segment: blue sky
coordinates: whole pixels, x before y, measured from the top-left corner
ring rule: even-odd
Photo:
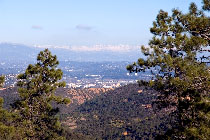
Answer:
[[[183,11],[187,11],[190,3],[194,2],[200,6],[201,4],[201,0],[0,0],[0,42],[7,42],[24,44],[29,45],[73,45],[93,45],[100,44],[107,45],[105,44],[116,45],[120,44],[137,45],[146,44],[151,37],[149,30],[159,10],[162,9],[169,12],[174,8],[178,8]]]

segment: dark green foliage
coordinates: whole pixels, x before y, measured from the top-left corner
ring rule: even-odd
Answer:
[[[58,108],[53,108],[51,103],[65,104],[70,103],[68,99],[63,98],[54,95],[56,88],[65,86],[65,82],[59,82],[62,77],[62,71],[56,68],[59,64],[57,60],[56,56],[52,56],[49,50],[46,49],[38,54],[37,62],[34,66],[30,64],[24,73],[18,76],[18,84],[19,88],[18,90],[20,98],[13,106],[15,110],[19,115],[19,117],[16,121],[18,122],[16,127],[21,127],[24,129],[24,133],[23,138],[36,140],[45,139],[65,139],[61,136],[62,130],[58,118],[56,115],[59,110]]]
[[[7,110],[3,108],[3,102],[4,102],[3,98],[0,98],[0,139],[3,140],[8,140],[19,139],[21,138],[22,130],[21,128],[17,128],[17,126],[15,129],[14,123],[15,117],[16,119],[16,114],[14,113],[12,113]],[[5,78],[6,77],[2,76],[0,78],[0,86],[3,87],[4,82]]]
[[[8,112],[7,110],[3,109],[3,100],[4,99],[0,98],[0,139],[10,140],[14,139],[15,135],[15,127],[12,125],[13,121],[13,114]]]
[[[61,126],[63,127],[62,136],[63,136],[68,140],[94,140],[95,136],[92,137],[90,136],[85,135],[81,133],[78,133],[74,132],[71,130],[66,126]]]
[[[210,2],[209,0],[203,0],[203,9],[199,10],[195,4],[191,3],[188,14],[183,14],[180,10],[174,9],[171,16],[165,11],[161,10],[157,16],[156,21],[153,22],[153,26],[150,30],[154,36],[149,43],[149,47],[142,46],[142,51],[147,58],[147,60],[139,59],[138,62],[128,66],[127,69],[131,72],[136,72],[145,71],[145,69],[151,69],[152,73],[156,75],[155,79],[149,82],[143,81],[138,82],[141,84],[150,86],[161,93],[155,103],[158,108],[174,108],[173,116],[177,117],[177,123],[174,123],[174,127],[166,133],[166,139],[172,138],[173,139],[210,139],[210,69],[208,63],[210,63],[209,47],[210,41],[210,18],[204,13],[208,14]]]
[[[136,139],[134,140],[143,139],[152,139],[159,134],[163,134],[170,126],[168,124],[168,112],[162,111],[158,112],[154,112],[150,106],[152,102],[155,98],[157,94],[154,90],[143,88],[145,87],[140,87],[136,84],[133,84],[118,88],[112,91],[110,91],[97,97],[96,98],[86,102],[77,108],[74,112],[70,114],[70,118],[65,121],[70,124],[70,128],[72,127],[74,120],[77,126],[77,127],[73,129],[74,132],[83,134],[91,136],[98,140],[101,139],[109,140],[110,139],[117,140]]]
[[[0,76],[0,87],[3,87],[4,82],[5,78],[4,76]]]
[[[0,139],[6,139],[8,136],[8,140],[11,139],[12,139],[13,135],[14,137],[15,128],[12,126],[10,126],[11,122],[11,118],[12,118],[10,113],[4,109],[3,108],[3,100],[4,99],[0,98]],[[1,76],[0,79],[0,85],[2,88],[4,81],[4,76]]]
[[[203,10],[205,10],[209,11],[210,9],[210,1],[208,0],[203,0]]]

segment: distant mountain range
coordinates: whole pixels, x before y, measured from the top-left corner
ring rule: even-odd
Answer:
[[[37,53],[41,50],[33,47],[30,47],[25,45],[15,44],[1,43],[0,46],[0,60],[3,61],[15,61],[13,62],[18,61],[33,61],[34,58],[36,58]]]
[[[60,61],[67,61],[65,60],[72,61],[78,61],[82,62],[87,61],[95,62],[108,61],[136,61],[140,56],[140,49],[138,52],[134,50],[128,51],[121,51],[119,52],[106,50],[94,51],[76,51],[68,49],[62,48],[50,48],[51,52],[57,56],[59,60]],[[1,43],[0,46],[0,61],[35,61],[37,55],[40,51],[44,49],[45,48],[41,48],[23,45],[19,44],[5,43]]]

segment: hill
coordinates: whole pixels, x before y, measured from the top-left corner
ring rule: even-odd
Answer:
[[[72,113],[72,111],[76,109],[79,106],[85,102],[96,97],[97,96],[101,96],[99,95],[103,94],[108,91],[112,90],[114,89],[104,88],[82,88],[84,89],[78,88],[59,88],[56,92],[55,94],[64,97],[69,98],[71,102],[68,106],[64,105],[60,105],[58,106],[60,110],[60,114],[64,115],[67,114]]]
[[[153,90],[144,87],[140,87],[136,84],[131,84],[107,92],[82,104],[71,113],[68,116],[64,122],[70,128],[75,132],[94,137],[97,139],[133,139],[137,140],[144,139],[152,139],[159,134],[163,133],[167,130],[168,126],[168,117],[169,112],[164,111],[154,112],[151,105],[153,100],[157,97],[157,92]]]
[[[114,89],[108,88],[85,88],[83,89],[79,88],[73,89],[75,88],[58,88],[55,93],[56,95],[68,98],[72,101],[71,102],[68,106],[64,105],[60,105],[58,106],[60,110],[60,114],[66,114],[70,113],[76,108],[80,105],[87,101],[88,100],[95,98],[95,97],[100,95],[103,94],[108,91],[112,90]],[[19,96],[17,92],[17,87],[13,88],[0,89],[0,98],[1,96],[4,100],[4,107],[6,107],[8,109],[13,102],[18,99]]]
[[[58,95],[69,98],[71,100],[71,104],[67,106],[65,105],[59,105],[60,110],[60,114],[63,125],[67,128],[66,135],[69,137],[74,137],[75,140],[84,138],[97,139],[132,139],[136,140],[147,139],[152,139],[159,134],[163,133],[169,128],[168,121],[168,115],[170,111],[163,110],[161,111],[155,112],[152,107],[152,101],[156,98],[158,93],[151,89],[144,87],[140,87],[136,84],[131,84],[115,89],[96,88],[82,89],[76,89],[60,88],[56,91],[56,95]],[[0,96],[5,99],[4,106],[8,108],[11,103],[15,101],[18,98],[17,89],[15,88],[0,91]],[[70,131],[68,130],[70,127]]]
[[[24,62],[22,61],[27,62],[34,62],[31,60],[35,60],[36,56],[40,50],[41,49],[33,48],[35,47],[30,47],[25,45],[17,44],[4,43],[0,43],[0,58],[1,62],[11,63]]]

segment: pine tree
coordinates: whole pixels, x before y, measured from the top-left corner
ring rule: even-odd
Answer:
[[[61,125],[56,115],[60,109],[54,107],[50,104],[54,103],[61,104],[65,104],[69,103],[69,99],[59,97],[54,94],[55,90],[59,87],[64,87],[66,82],[60,82],[63,73],[62,73],[61,69],[57,69],[58,64],[57,57],[52,55],[48,48],[38,54],[37,61],[35,65],[30,64],[26,69],[25,73],[18,75],[18,87],[19,85],[18,91],[21,99],[14,104],[15,111],[21,116],[17,120],[17,127],[22,127],[25,131],[23,138],[36,140],[55,139],[65,139],[61,135]]]
[[[3,100],[4,99],[0,98],[0,139],[3,140],[17,140],[15,139],[19,140],[23,137],[21,137],[22,131],[22,129],[17,127],[15,127],[14,122],[16,121],[14,121],[16,117],[16,114],[9,111],[3,108]]]
[[[3,140],[8,140],[21,139],[21,136],[22,132],[20,128],[15,127],[14,122],[16,121],[14,121],[16,117],[16,114],[12,112],[10,112],[10,111],[3,108],[3,102],[4,102],[3,98],[0,98],[0,139]],[[0,76],[0,87],[3,87],[5,79],[5,77],[4,76]]]
[[[15,131],[14,127],[10,126],[9,125],[11,121],[11,116],[10,116],[11,114],[4,109],[3,108],[3,98],[0,98],[0,139],[6,139],[8,136],[8,139],[11,139],[12,135],[14,135],[14,129]],[[0,87],[3,87],[5,77],[4,76],[0,76]]]
[[[159,109],[164,108],[168,108],[172,109],[171,116],[176,118],[176,122],[173,122],[172,127],[165,135],[165,139],[210,139],[210,70],[209,66],[210,60],[210,52],[209,48],[210,40],[210,19],[209,15],[210,7],[210,0],[203,0],[203,7],[199,10],[195,3],[190,3],[189,12],[185,14],[177,9],[172,9],[172,15],[169,15],[168,12],[161,10],[157,16],[156,21],[153,22],[153,26],[150,30],[154,36],[149,42],[149,47],[142,46],[141,49],[146,58],[146,59],[139,58],[137,62],[127,66],[127,70],[131,72],[144,72],[149,69],[155,76],[155,78],[149,82],[141,80],[138,84],[150,86],[157,90],[160,93],[153,105],[158,107]],[[164,139],[163,135],[160,139]]]
[[[0,87],[3,87],[5,79],[5,77],[4,76],[0,76]]]

